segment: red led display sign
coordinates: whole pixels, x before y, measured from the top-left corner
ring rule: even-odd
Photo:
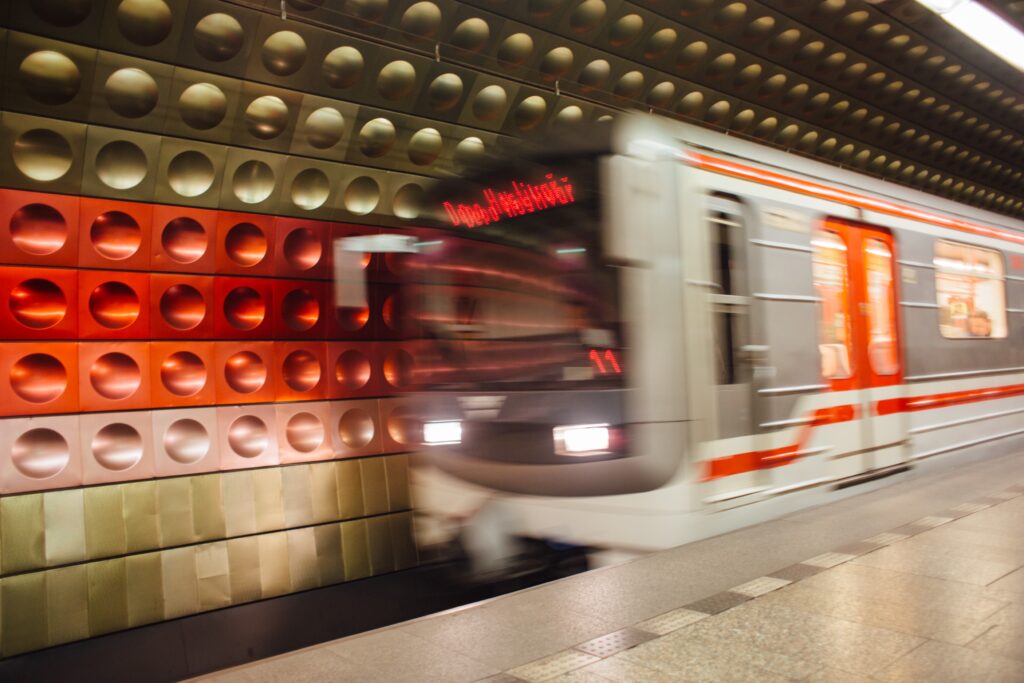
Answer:
[[[603,355],[599,349],[591,349],[589,353],[589,358],[593,367],[599,375],[613,374],[621,374],[622,371],[615,353],[610,349],[604,350]]]
[[[489,187],[482,190],[482,202],[467,203],[444,201],[442,205],[452,225],[456,227],[462,226],[472,228],[560,206],[574,203],[576,199],[573,190],[573,186],[568,177],[555,179],[553,174],[546,174],[546,182],[535,184],[512,180],[510,185],[503,188]]]

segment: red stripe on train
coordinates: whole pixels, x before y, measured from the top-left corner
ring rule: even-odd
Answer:
[[[1024,395],[1024,383],[991,388],[967,390],[937,394],[880,400],[876,406],[877,415],[885,415],[903,412],[912,412],[965,404],[981,401]]]

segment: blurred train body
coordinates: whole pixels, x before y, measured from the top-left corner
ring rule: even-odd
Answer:
[[[1024,261],[1024,223],[726,135],[652,117],[634,116],[612,124],[607,146],[516,161],[441,187],[434,198],[442,227],[426,234],[407,283],[410,314],[418,327],[417,410],[426,442],[414,482],[416,507],[431,520],[468,518],[482,508],[506,533],[596,547],[638,551],[670,547],[884,484],[912,467],[939,461],[967,466],[972,456],[1019,447],[1024,436]]]

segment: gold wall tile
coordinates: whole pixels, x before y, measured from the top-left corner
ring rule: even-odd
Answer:
[[[123,629],[129,627],[127,600],[126,566],[124,557],[87,563],[88,589],[88,616],[90,637]]]
[[[209,474],[190,478],[192,487],[193,513],[194,529],[197,540],[203,540],[222,539],[226,533],[225,516],[220,474]]]
[[[290,584],[292,592],[319,587],[319,571],[315,536],[313,528],[306,527],[299,529],[292,529],[287,532],[287,550],[289,561]]]
[[[290,528],[312,524],[314,520],[313,509],[311,474],[309,465],[301,464],[281,468],[284,517],[286,528]]]
[[[164,618],[164,590],[161,552],[153,552],[126,557],[126,579],[128,598],[128,615],[130,627],[160,621]]]
[[[45,647],[48,639],[46,591],[44,572],[34,572],[5,578],[0,583],[0,604],[2,608],[2,624],[0,624],[0,655],[5,657],[24,652]]]
[[[196,613],[198,609],[198,594],[195,559],[195,546],[171,549],[161,552],[164,605],[164,618],[169,619]]]
[[[123,485],[122,490],[124,501],[124,522],[126,534],[126,543],[128,552],[140,552],[160,547],[160,531],[156,481],[141,481]]]
[[[44,531],[45,523],[42,494],[30,494],[0,498],[0,543],[2,547],[0,558],[4,574],[42,567],[45,561]]]
[[[345,581],[345,576],[342,555],[341,530],[340,524],[332,523],[314,527],[314,532],[321,585],[328,585]]]
[[[258,537],[251,536],[242,538],[232,539],[227,542],[229,565],[229,581],[231,593],[232,603],[237,604],[262,598],[261,573]]]
[[[365,520],[367,531],[371,572],[375,576],[395,570],[395,558],[392,546],[392,539],[389,518],[384,516],[369,518]]]
[[[413,513],[407,512],[389,516],[389,522],[396,569],[401,570],[418,565],[418,553],[415,541]]]
[[[338,520],[340,516],[340,510],[338,500],[338,487],[334,463],[328,462],[326,463],[313,463],[310,467],[314,523],[321,523]]]
[[[221,542],[206,544],[196,547],[196,571],[198,586],[199,610],[204,611],[224,607],[231,604],[232,600],[228,551],[226,542]]]
[[[342,523],[341,527],[342,541],[342,554],[346,581],[367,577],[371,574],[367,529],[365,520],[355,520]]]
[[[82,488],[42,493],[45,525],[45,560],[47,567],[82,561],[86,555],[84,508],[84,496]]]
[[[284,527],[284,515],[282,495],[282,481],[280,468],[253,470],[253,478],[256,506],[256,516],[257,530],[262,532],[280,529]]]
[[[160,523],[161,545],[165,547],[189,544],[196,542],[192,514],[192,489],[189,477],[161,479],[157,481]]]
[[[233,537],[257,532],[256,521],[255,494],[253,484],[252,470],[242,470],[222,474],[223,494],[226,536]]]
[[[361,474],[358,460],[342,460],[335,463],[335,469],[338,494],[338,501],[341,519],[353,519],[364,515],[364,509]]]
[[[386,474],[389,506],[391,512],[410,509],[411,507],[408,465],[408,455],[395,455],[383,457]]]
[[[88,572],[86,564],[54,569],[44,572],[45,576],[48,637],[48,646],[87,638],[90,634],[88,600]]]
[[[84,494],[85,514],[86,548],[88,558],[92,559],[122,555],[127,551],[124,515],[122,485],[110,485],[86,488]]]
[[[383,459],[379,457],[363,458],[358,461],[361,475],[364,504],[364,515],[376,515],[388,512],[388,498],[387,483]]]
[[[290,590],[289,562],[287,554],[287,539],[284,532],[258,535],[262,597],[266,598],[286,593]]]

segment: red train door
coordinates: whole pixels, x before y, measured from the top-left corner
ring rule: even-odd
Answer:
[[[815,286],[822,301],[819,338],[822,375],[834,392],[843,392],[843,419],[852,418],[851,430],[846,431],[849,443],[836,443],[834,452],[843,465],[838,468],[842,476],[891,466],[903,460],[907,424],[903,415],[876,416],[874,408],[879,400],[898,396],[902,390],[903,369],[896,289],[896,263],[893,236],[882,228],[828,218],[813,236]]]

